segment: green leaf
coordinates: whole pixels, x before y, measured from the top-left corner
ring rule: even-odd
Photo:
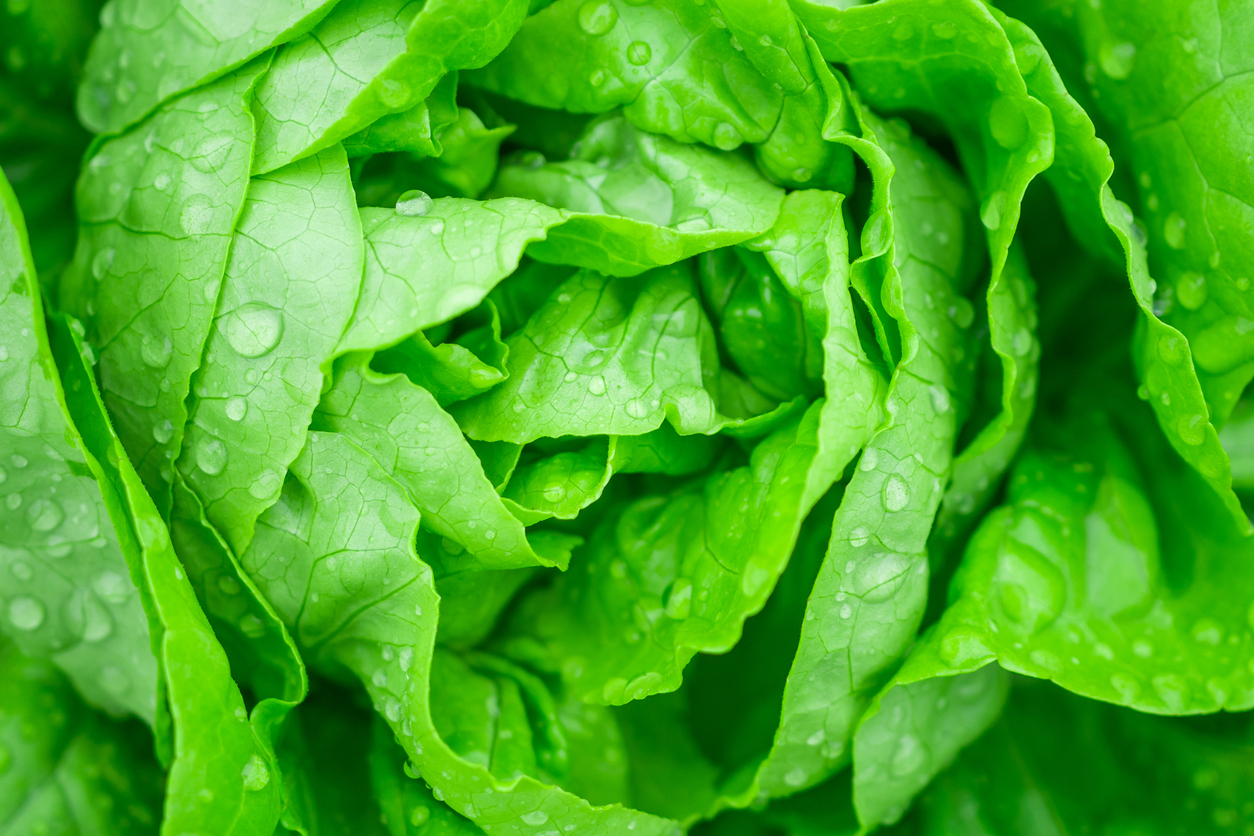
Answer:
[[[1250,819],[1245,807],[1252,739],[1248,716],[1223,715],[1195,720],[1157,718],[1081,699],[1049,686],[1020,684],[1014,689],[1003,721],[963,754],[953,768],[941,776],[924,800],[911,832],[937,836],[989,834],[1047,834],[1079,832],[1091,828],[1100,832],[1148,834],[1231,832]]]
[[[637,127],[686,143],[701,142],[727,151],[745,142],[762,142],[778,118],[783,97],[753,66],[703,4],[682,0],[637,5],[621,0],[604,0],[592,5],[580,0],[559,0],[524,21],[518,33],[497,58],[484,69],[466,75],[466,82],[531,105],[580,113],[604,113],[623,106],[625,116]],[[720,84],[705,83],[706,65],[719,67]]]
[[[212,330],[206,343],[204,358],[193,380],[187,427],[177,465],[188,486],[201,498],[209,519],[239,554],[246,548],[256,516],[278,496],[288,464],[298,454],[334,351],[344,331],[360,289],[364,255],[360,227],[343,150],[337,146],[272,173],[253,179],[235,232]]]
[[[447,127],[459,119],[460,113],[456,100],[459,74],[451,71],[441,79],[427,98],[407,110],[380,118],[356,133],[344,139],[343,144],[350,159],[392,152],[405,152],[406,159],[414,161],[430,156],[439,156],[442,152],[440,133]]]
[[[1243,709],[1254,703],[1254,673],[1237,661],[1250,656],[1239,638],[1247,629],[1248,580],[1242,568],[1251,549],[1213,493],[1199,489],[1203,481],[1164,445],[1144,408],[1117,386],[1099,379],[1067,423],[1054,427],[1017,466],[1006,505],[988,517],[973,538],[951,593],[951,605],[937,628],[940,660],[963,668],[994,657],[1010,670],[1053,680],[1077,693],[1151,712],[1174,714]],[[1095,409],[1105,404],[1118,423]]]
[[[621,116],[608,116],[590,123],[568,161],[548,162],[529,154],[502,168],[490,194],[530,198],[571,212],[566,223],[529,248],[529,254],[538,260],[590,267],[617,276],[632,275],[722,246],[739,243],[768,230],[776,219],[782,194],[739,155],[688,145],[641,131]],[[706,182],[718,183],[717,189],[702,186]]]
[[[253,173],[265,173],[325,148],[361,130],[380,117],[409,110],[427,98],[447,72],[484,65],[500,51],[519,26],[527,7],[523,0],[434,0],[424,3],[407,0],[342,0],[309,35],[283,48],[257,92],[257,152],[253,162]]]
[[[614,805],[601,808],[526,775],[506,781],[495,777],[481,762],[459,757],[435,729],[429,690],[439,606],[430,568],[415,557],[412,545],[420,518],[404,488],[383,473],[375,461],[345,437],[335,433],[311,432],[305,449],[292,466],[281,499],[264,513],[243,564],[315,664],[357,675],[416,768],[442,800],[492,834],[506,832],[532,836],[569,825],[586,833],[607,834],[629,829],[647,836],[671,832],[672,823]]]
[[[724,423],[716,402],[720,370],[712,329],[702,309],[690,264],[657,269],[638,277],[616,278],[582,270],[558,288],[520,331],[507,338],[509,378],[480,397],[455,406],[453,413],[468,436],[481,440],[526,443],[542,437],[574,435],[638,435],[654,430],[667,418],[681,434],[712,433]]]
[[[1254,181],[1248,175],[1249,126],[1240,117],[1250,94],[1249,9],[1226,4],[1197,14],[1182,2],[1162,3],[1149,10],[1123,1],[1097,9],[1067,2],[1055,8],[1022,9],[1030,23],[1042,18],[1041,36],[1055,53],[1072,89],[1089,93],[1090,112],[1118,154],[1121,171],[1146,223],[1150,265],[1160,288],[1151,293],[1161,319],[1187,337],[1213,425],[1221,427],[1254,371],[1254,343],[1243,328],[1251,288],[1247,265],[1254,253],[1245,230],[1254,216]],[[1007,4],[1011,14],[1021,14],[1017,4]]]
[[[74,834],[105,833],[133,836],[156,833],[160,819],[161,773],[151,754],[151,740],[137,723],[112,720],[84,706],[57,669],[47,662],[25,657],[8,641],[0,638],[0,760],[5,766],[0,782],[0,832],[6,836],[41,832]]]
[[[515,199],[481,202],[452,198],[432,200],[424,195],[399,204],[401,210],[363,209],[361,215],[366,244],[366,260],[360,300],[338,351],[375,350],[393,345],[419,331],[444,322],[477,306],[498,283],[515,270],[526,244],[543,237],[549,227],[561,221],[560,213],[545,206]]]
[[[170,507],[171,462],[181,448],[187,413],[185,400],[211,326],[234,227],[244,201],[253,136],[252,121],[248,109],[252,86],[266,65],[263,60],[173,102],[124,134],[99,142],[90,149],[75,195],[80,219],[80,237],[74,260],[62,277],[58,297],[60,307],[84,321],[87,341],[98,348],[100,384],[110,416],[130,457],[164,515]]]
[[[153,654],[157,657],[159,702],[156,729],[159,755],[169,764],[163,825],[178,833],[190,827],[210,827],[216,832],[235,834],[270,834],[273,830],[281,805],[279,782],[271,780],[274,763],[265,738],[251,725],[240,690],[232,678],[228,660],[196,598],[164,524],[110,425],[77,334],[61,319],[53,319],[62,375],[67,392],[72,392],[71,410],[91,453],[87,463],[96,475],[149,618]]]
[[[275,46],[300,37],[322,19],[335,4],[335,0],[287,0],[259,5],[240,0],[204,4],[173,0],[110,0],[100,12],[101,30],[93,42],[77,100],[78,116],[93,133],[119,133],[173,97],[211,82]]]
[[[827,554],[815,582],[783,700],[783,714],[774,744],[755,781],[770,795],[789,795],[830,775],[847,758],[847,746],[859,714],[902,657],[922,615],[927,578],[926,541],[950,471],[956,426],[951,392],[954,385],[954,347],[962,343],[962,323],[948,313],[959,306],[955,275],[961,262],[965,220],[960,207],[946,201],[949,174],[940,159],[898,125],[867,121],[896,169],[892,182],[892,261],[883,282],[885,310],[895,319],[902,338],[902,359],[893,376],[884,404],[886,418],[867,444],[836,513]],[[946,211],[920,211],[935,204],[946,207]]]
[[[576,555],[569,572],[521,601],[501,643],[505,652],[551,674],[560,674],[568,692],[587,702],[617,704],[678,688],[683,669],[696,652],[725,652],[738,640],[744,619],[761,608],[787,562],[807,507],[803,505],[807,472],[815,456],[818,409],[812,407],[800,421],[794,419],[759,444],[745,466],[716,468],[708,477],[639,499],[607,517],[597,529],[586,551]]]
[[[424,528],[456,544],[464,553],[457,562],[470,566],[502,569],[556,565],[548,555],[535,551],[526,536],[521,522],[507,510],[458,426],[428,392],[401,376],[381,377],[349,358],[338,372],[333,386],[324,396],[313,425],[315,429],[342,433],[384,466],[391,476],[404,484],[418,509],[424,514]]]
[[[0,629],[27,655],[53,658],[90,703],[118,714],[132,713],[150,723],[155,722],[157,666],[150,648],[149,625],[136,587],[142,583],[130,571],[111,515],[116,511],[102,498],[99,473],[88,464],[92,454],[74,422],[54,357],[21,212],[6,181],[0,176],[0,329],[4,336],[0,366],[0,444],[3,448],[0,513],[0,559],[6,580],[0,598]]]
[[[859,820],[866,827],[897,822],[913,798],[969,744],[977,738],[998,718],[1006,698],[1010,679],[997,664],[959,673],[943,664],[937,664],[935,634],[929,633],[915,648],[891,683],[876,697],[863,716],[853,740],[853,784],[854,802]]]
[[[1101,214],[1125,255],[1128,278],[1142,319],[1133,348],[1140,379],[1145,385],[1161,427],[1175,450],[1203,475],[1210,486],[1223,499],[1235,519],[1249,531],[1250,525],[1231,489],[1231,467],[1217,433],[1243,385],[1238,381],[1224,381],[1221,386],[1236,386],[1220,398],[1224,405],[1218,406],[1210,385],[1204,386],[1193,364],[1199,338],[1187,318],[1175,320],[1186,333],[1159,318],[1155,301],[1156,283],[1149,274],[1144,231],[1135,223],[1130,209],[1116,198],[1108,183],[1114,167],[1105,144],[1095,137],[1091,121],[1067,92],[1035,36],[1026,27],[1007,19],[1003,23],[1018,53],[1033,57],[1024,59],[1031,72],[1024,72],[1031,93],[1056,112],[1055,122],[1060,138],[1057,165],[1047,173],[1060,196],[1065,200],[1077,191],[1077,180],[1086,187],[1078,199],[1098,202]],[[1222,338],[1229,346],[1238,344],[1232,337]],[[1198,359],[1203,374],[1210,370]]]

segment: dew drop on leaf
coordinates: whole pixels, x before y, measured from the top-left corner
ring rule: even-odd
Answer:
[[[173,435],[174,427],[170,420],[166,419],[152,429],[153,439],[159,444],[164,444],[170,441]]]
[[[907,483],[899,474],[893,473],[887,479],[883,488],[883,502],[886,509],[891,512],[899,511],[906,507],[909,501],[910,493]]]
[[[213,225],[215,208],[210,197],[204,194],[193,194],[184,200],[180,210],[180,224],[184,232],[189,235],[201,235],[207,233]]]
[[[91,271],[95,279],[102,280],[109,271],[115,259],[115,250],[112,248],[103,248],[92,258]]]
[[[652,51],[650,45],[643,41],[635,41],[628,46],[627,55],[628,60],[632,65],[639,66],[646,64],[652,58]]]
[[[30,506],[28,510],[31,528],[37,531],[48,532],[57,528],[63,522],[65,515],[60,505],[53,500],[40,498],[34,501]]]
[[[196,458],[197,466],[208,475],[216,475],[221,473],[225,466],[227,458],[227,450],[224,443],[218,439],[210,437],[203,437],[196,449]]]
[[[1181,439],[1188,445],[1195,446],[1202,444],[1206,436],[1207,419],[1200,414],[1181,416],[1176,423],[1177,431]]]
[[[9,607],[9,620],[15,629],[26,632],[34,631],[44,623],[45,613],[43,605],[38,601],[30,597],[22,596],[11,600]]]
[[[395,206],[395,210],[398,214],[411,217],[421,217],[426,215],[434,208],[434,200],[424,192],[417,190],[410,190],[405,192],[399,197]]]
[[[1102,72],[1113,79],[1120,80],[1125,79],[1131,74],[1136,53],[1136,46],[1130,42],[1107,42],[1102,44],[1099,50],[1099,62]]]
[[[599,36],[608,33],[616,24],[618,17],[617,9],[607,0],[590,0],[580,8],[578,15],[579,24],[583,31],[592,36]]]
[[[1187,224],[1186,220],[1177,212],[1171,212],[1164,222],[1163,235],[1165,242],[1173,249],[1182,249],[1185,245],[1185,231]]]
[[[982,204],[980,213],[981,221],[986,228],[993,230],[1000,228],[1007,201],[1007,196],[1005,192],[999,190],[990,195]]]
[[[255,792],[261,790],[269,783],[270,777],[267,767],[258,755],[254,754],[242,770],[243,788],[247,791]]]
[[[239,625],[240,630],[249,638],[259,638],[265,633],[265,627],[263,622],[255,615],[250,613],[241,618]]]
[[[146,365],[154,369],[163,369],[169,364],[173,351],[173,344],[168,336],[144,336],[140,348],[141,358]]]
[[[231,347],[243,357],[253,358],[263,356],[275,348],[283,334],[284,320],[283,313],[262,302],[249,302],[237,308],[225,316],[221,327]]]

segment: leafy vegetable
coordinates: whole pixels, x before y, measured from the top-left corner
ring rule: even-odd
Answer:
[[[0,19],[0,832],[470,836],[789,834],[1243,833],[1254,826],[1248,795],[1254,652],[1252,345],[1246,299],[1253,260],[1248,97],[1254,17],[1246,7],[1058,0],[849,0],[264,0],[9,0]]]

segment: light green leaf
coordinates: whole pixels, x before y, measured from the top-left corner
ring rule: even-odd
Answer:
[[[520,25],[527,5],[521,0],[343,0],[309,35],[284,47],[257,93],[258,139],[252,172],[262,174],[318,151],[352,135],[380,117],[409,110],[429,96],[446,72],[484,65],[497,54]]]
[[[253,179],[235,232],[213,326],[194,380],[187,428],[177,465],[188,486],[202,499],[207,516],[238,554],[246,548],[256,516],[278,496],[287,466],[304,444],[304,432],[317,403],[331,356],[346,327],[361,286],[364,252],[344,151],[337,146],[285,168]]]
[[[301,36],[321,20],[335,4],[337,0],[285,0],[257,4],[241,0],[208,3],[192,0],[110,0],[100,12],[101,30],[93,42],[77,100],[78,116],[95,133],[119,133],[172,97],[211,82],[271,48]]]
[[[261,59],[240,71],[169,104],[126,133],[92,146],[79,181],[76,200],[80,218],[80,236],[75,258],[61,278],[58,305],[84,322],[87,340],[99,351],[99,378],[106,406],[130,457],[164,515],[170,507],[171,462],[180,449],[187,416],[185,400],[211,326],[234,227],[244,201],[253,136],[252,120],[248,110],[252,86],[266,65]]]

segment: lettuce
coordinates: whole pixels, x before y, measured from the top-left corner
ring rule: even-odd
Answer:
[[[1254,435],[1248,275],[1254,262],[1249,85],[1254,15],[1240,4],[939,0],[305,0],[8,0],[0,20],[0,833],[507,835],[730,834],[1242,833],[1253,827],[1254,691]]]

